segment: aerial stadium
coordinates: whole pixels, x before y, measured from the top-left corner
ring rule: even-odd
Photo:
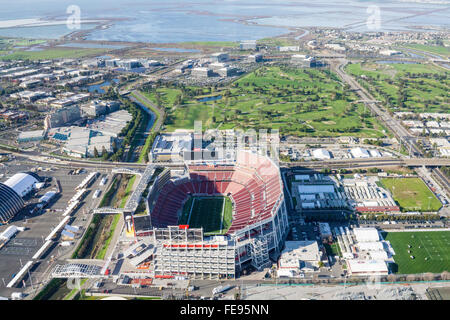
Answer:
[[[287,213],[284,201],[283,187],[279,168],[270,158],[249,152],[240,152],[235,162],[224,164],[197,163],[186,164],[183,171],[176,173],[166,169],[156,178],[148,193],[149,227],[145,229],[136,227],[135,233],[137,237],[145,237],[153,239],[151,253],[155,277],[185,276],[197,279],[212,279],[235,278],[244,270],[250,267],[259,270],[271,265],[271,259],[275,262],[284,244],[288,229]]]

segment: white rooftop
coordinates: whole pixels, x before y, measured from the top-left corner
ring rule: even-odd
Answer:
[[[379,234],[377,229],[375,228],[355,228],[354,227],[353,232],[356,238],[357,242],[375,242],[380,240]]]
[[[388,274],[388,268],[386,262],[383,260],[359,260],[353,259],[351,260],[347,260],[347,266],[350,274],[368,275],[371,274]]]

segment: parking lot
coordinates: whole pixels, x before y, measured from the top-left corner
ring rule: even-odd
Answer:
[[[28,165],[22,161],[19,165],[13,160],[0,168],[1,180],[3,181],[17,172],[33,171],[41,177],[48,177],[49,181],[44,188],[28,196],[24,199],[26,203],[24,208],[10,221],[9,225],[0,226],[0,233],[10,225],[27,228],[14,236],[0,251],[0,296],[8,297],[13,292],[21,289],[15,288],[8,289],[5,287],[26,262],[30,261],[32,257],[45,242],[45,239],[63,218],[63,213],[67,206],[69,201],[77,191],[75,189],[86,176],[86,172],[75,175],[68,175],[69,169],[63,169],[55,167],[39,167]],[[28,289],[32,284],[35,286],[45,280],[48,273],[57,257],[66,256],[70,254],[76,244],[68,247],[57,246],[60,239],[56,238],[54,243],[41,258],[40,263],[35,263],[31,270],[31,281],[27,274],[23,279]],[[73,214],[70,224],[80,226],[82,231],[90,220],[90,210],[97,206],[101,197],[92,201],[92,195],[96,189],[103,189],[108,186],[99,186],[100,180],[105,174],[101,174],[89,188],[84,200]],[[49,191],[58,189],[58,180],[61,192],[42,210],[38,210],[34,213],[29,213],[36,205],[42,195]],[[16,285],[23,289],[23,282]]]

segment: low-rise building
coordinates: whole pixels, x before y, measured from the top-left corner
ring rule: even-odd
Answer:
[[[383,260],[362,260],[352,259],[347,261],[347,269],[349,274],[353,276],[367,276],[382,275],[386,275],[389,273],[387,263]]]
[[[192,69],[191,74],[192,76],[201,78],[205,78],[213,76],[213,71],[210,69],[206,67],[197,67]]]
[[[20,133],[17,139],[17,140],[19,143],[24,142],[39,141],[44,139],[45,134],[45,130],[36,130],[34,131],[24,131]]]
[[[185,157],[185,153],[191,153],[193,146],[193,133],[190,131],[177,131],[173,133],[167,133],[161,134],[157,136],[153,144],[149,159],[150,158],[154,161],[170,161],[174,162],[183,161]]]
[[[278,268],[281,270],[291,270],[296,274],[306,272],[314,272],[319,268],[319,264],[322,259],[322,252],[319,248],[317,241],[285,241],[285,248],[282,252],[279,261]]]
[[[215,62],[220,63],[228,61],[229,57],[228,53],[220,52],[216,52],[218,53],[213,53],[211,56],[211,62]]]
[[[106,101],[96,100],[81,106],[81,111],[82,109],[83,113],[89,116],[95,117],[116,111],[118,110],[120,105],[119,102],[115,101]]]
[[[256,50],[257,48],[257,44],[256,40],[245,40],[240,42],[240,50]]]
[[[62,126],[67,125],[76,121],[80,119],[81,115],[80,108],[77,106],[70,106],[59,109],[52,113],[46,116],[44,123],[45,129],[48,129]]]

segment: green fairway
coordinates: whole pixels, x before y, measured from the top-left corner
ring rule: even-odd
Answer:
[[[434,212],[439,210],[442,206],[441,202],[436,197],[420,178],[385,178],[381,180],[383,186],[389,190],[393,196],[394,200],[396,201],[403,211],[417,211]]]
[[[193,228],[198,228],[203,227],[204,233],[207,234],[222,234],[226,233],[231,225],[232,215],[232,205],[231,200],[227,197],[192,197],[184,204],[182,216],[180,217],[179,224],[186,224]]]
[[[450,252],[448,249],[450,245],[450,231],[428,231],[426,232],[390,232],[384,235],[385,240],[389,241],[395,252],[394,258],[395,264],[392,269],[393,272],[401,274],[424,273],[429,272],[436,273],[440,273],[444,271],[450,271]],[[413,260],[410,256],[414,256]]]
[[[272,66],[260,68],[223,87],[199,87],[191,86],[181,87],[167,86],[143,90],[147,98],[166,109],[167,115],[163,130],[172,131],[181,128],[192,129],[196,120],[202,121],[203,128],[236,129],[279,129],[281,134],[290,134],[298,136],[351,136],[381,138],[386,135],[382,126],[358,100],[354,92],[345,89],[338,76],[328,70],[318,69],[304,69],[287,66]],[[208,101],[201,101],[205,97],[217,97]]]
[[[394,112],[407,111],[416,113],[427,112],[440,112],[444,113],[448,112],[448,92],[450,92],[449,72],[432,64],[398,63],[387,63],[379,64],[372,62],[350,64],[346,66],[346,71],[357,79],[359,83],[369,91],[376,99],[381,101],[390,109]]]

